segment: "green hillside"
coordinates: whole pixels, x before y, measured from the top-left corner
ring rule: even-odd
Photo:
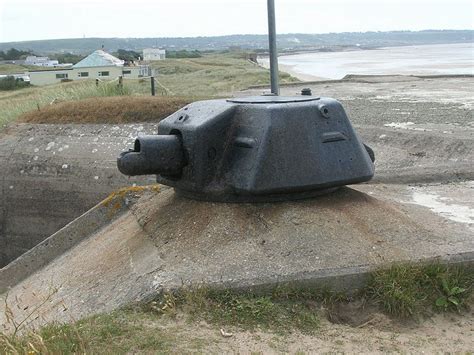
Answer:
[[[82,38],[0,43],[0,50],[6,50],[13,48],[42,54],[64,52],[86,54],[103,47],[108,51],[113,52],[119,49],[140,50],[149,47],[159,47],[176,50],[182,49],[215,50],[223,50],[232,47],[240,47],[246,49],[263,49],[268,48],[267,35],[230,35],[226,36],[202,37],[158,38]],[[356,32],[319,34],[284,34],[278,35],[278,45],[281,50],[288,50],[337,46],[353,46],[358,45],[368,47],[389,46],[419,44],[450,43],[473,42],[474,30],[427,30],[425,31]]]

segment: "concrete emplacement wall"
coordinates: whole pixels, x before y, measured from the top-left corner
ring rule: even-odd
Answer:
[[[96,204],[113,190],[135,184],[148,185],[155,182],[154,176],[129,180],[116,170],[116,155],[131,145],[136,135],[155,133],[158,124],[106,125],[13,125],[0,132],[0,324],[5,323],[4,301],[9,298],[16,316],[22,319],[37,305],[50,295],[52,282],[61,286],[37,322],[64,321],[111,310],[138,300],[146,300],[160,290],[205,282],[213,286],[242,288],[268,286],[287,281],[310,282],[355,287],[371,268],[391,262],[442,260],[453,262],[472,263],[474,252],[472,205],[473,155],[471,80],[450,81],[448,87],[444,82],[429,80],[420,85],[424,99],[440,88],[443,101],[450,92],[454,103],[365,100],[355,99],[344,105],[359,135],[376,153],[376,175],[370,184],[354,186],[317,199],[277,204],[214,204],[183,199],[164,187],[159,194],[155,186],[140,195],[132,188],[134,198],[113,194],[124,200],[122,204]],[[413,200],[415,193],[445,201],[471,213],[460,222]],[[352,97],[360,82],[325,88]],[[371,84],[374,95],[394,89],[393,83]],[[404,81],[398,88],[404,91],[415,86]],[[462,82],[466,95],[458,98]],[[402,122],[408,118],[400,113],[410,114],[412,122]],[[286,94],[301,91],[289,87]]]
[[[98,124],[41,125],[23,124],[12,125],[0,131],[0,267],[5,265],[49,236],[94,206],[112,191],[132,184],[147,185],[156,181],[154,176],[136,179],[130,179],[120,174],[116,167],[116,156],[132,144],[136,135],[156,133],[157,122],[145,124],[128,124],[124,125]],[[326,96],[340,99],[359,135],[376,153],[376,175],[372,183],[393,183],[398,184],[474,180],[472,131],[470,124],[472,120],[472,77],[431,77],[427,80],[415,77],[364,77],[359,80],[311,83],[315,93],[324,91]],[[301,91],[301,83],[281,87],[283,95],[293,95]],[[260,88],[246,93],[255,96],[261,93]],[[386,99],[380,98],[380,93],[386,93]]]
[[[155,183],[155,177],[128,178],[120,174],[116,167],[116,159],[119,153],[128,147],[132,147],[136,135],[154,133],[157,129],[157,123],[148,124],[108,125],[44,125],[21,124],[12,126],[0,132],[0,177],[1,181],[0,198],[0,267],[4,266],[45,239],[94,206],[111,192],[119,188],[134,185],[147,185]],[[375,182],[392,182],[399,183],[439,181],[462,178],[472,179],[470,140],[460,134],[447,136],[434,134],[423,135],[418,131],[395,130],[370,126],[357,126],[357,130],[365,142],[372,146],[377,154]],[[433,146],[439,147],[431,158],[411,154],[412,151],[418,151],[420,146],[428,147]],[[454,153],[457,165],[446,165]]]
[[[94,206],[112,191],[125,186],[149,184],[155,181],[154,176],[132,179],[121,175],[116,168],[116,158],[121,151],[131,146],[136,136],[140,134],[148,134],[156,131],[156,124],[100,125],[43,125],[19,124],[7,128],[0,132],[0,179],[1,183],[0,196],[0,267],[4,266]]]

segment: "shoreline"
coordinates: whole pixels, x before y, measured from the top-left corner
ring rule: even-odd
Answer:
[[[324,50],[314,48],[306,50],[305,49],[301,49],[294,51],[290,51],[288,52],[282,51],[278,53],[278,57],[318,53],[325,54],[330,53],[353,52],[375,50],[396,48],[405,47],[429,46],[444,45],[469,44],[474,46],[474,41],[468,41],[466,42],[458,42],[436,43],[405,44],[394,45],[376,46],[346,46],[334,47],[333,50],[324,51]],[[267,53],[258,55],[259,58],[268,58],[269,56]]]
[[[419,66],[408,65],[412,55],[410,51],[417,51],[422,49],[416,47],[433,47],[425,57],[428,62],[439,50],[436,46],[452,45],[469,46],[471,53],[474,48],[474,42],[464,42],[462,43],[434,44],[423,45],[395,46],[353,49],[336,51],[331,51],[334,55],[327,54],[330,52],[314,51],[306,51],[298,53],[279,53],[279,69],[304,82],[309,81],[315,81],[336,80],[350,74],[359,75],[444,75],[451,74],[455,75],[464,74],[472,74],[472,67],[456,66],[456,63],[441,63],[428,68],[420,69]],[[369,66],[370,60],[364,65],[357,66],[357,61],[351,68],[345,68],[350,58],[359,58],[365,54],[355,54],[355,53],[370,51],[374,54],[366,54],[370,58],[377,58],[382,55],[377,50],[382,51],[389,50],[395,50],[394,54],[406,54],[408,63],[405,67],[386,68],[374,66],[373,68]],[[333,58],[334,60],[329,66],[333,65],[333,70],[322,70],[320,64],[316,65],[317,70],[310,72],[302,72],[300,66],[295,63],[299,62],[287,58],[285,65],[283,58],[298,55],[319,55],[325,58]],[[262,68],[269,69],[269,57],[265,55],[259,55],[256,60]],[[342,53],[347,53],[348,59],[344,61],[345,54]],[[405,49],[403,48],[416,48],[414,49]],[[390,62],[389,57],[386,61]],[[460,49],[464,50],[464,46]]]
[[[279,64],[279,70],[285,72],[298,79],[304,82],[318,81],[322,81],[331,80],[330,78],[321,77],[309,74],[299,72],[294,69],[295,66],[282,64]]]
[[[279,69],[279,71],[284,72],[298,79],[303,82],[324,81],[328,80],[332,80],[332,79],[313,75],[299,72],[294,69],[295,66],[291,65],[287,65],[279,63],[278,65]],[[268,70],[269,68],[269,62],[262,62],[257,59],[258,63],[259,66],[263,68]]]

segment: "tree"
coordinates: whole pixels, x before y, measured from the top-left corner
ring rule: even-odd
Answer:
[[[21,59],[21,58],[31,54],[31,52],[18,50],[14,48],[10,48],[3,56],[4,59],[7,60],[16,60]]]
[[[79,55],[71,53],[59,53],[51,56],[51,58],[55,59],[59,61],[59,63],[70,63],[75,64],[84,58],[84,56]]]
[[[113,53],[115,56],[122,60],[130,61],[134,61],[139,59],[140,57],[141,59],[141,54],[132,50],[130,50],[118,49],[117,52]]]

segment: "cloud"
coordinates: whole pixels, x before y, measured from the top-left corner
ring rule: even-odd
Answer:
[[[167,37],[202,36],[234,34],[266,33],[266,0],[116,0],[112,1],[98,0],[0,0],[0,42],[41,39],[91,37]],[[473,28],[472,2],[463,0],[446,1],[432,0],[387,0],[276,0],[277,33],[324,33],[331,32],[440,29],[466,29]]]

